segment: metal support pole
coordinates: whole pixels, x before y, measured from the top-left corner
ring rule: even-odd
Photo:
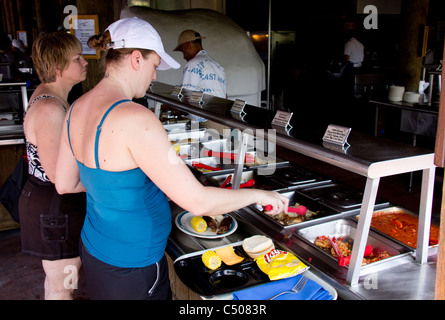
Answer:
[[[347,284],[352,285],[357,284],[359,279],[365,249],[368,237],[372,216],[377,194],[380,178],[370,179],[372,178],[367,178],[361,209],[352,251],[351,258],[346,280]]]
[[[433,195],[435,172],[435,167],[432,168],[426,169],[423,170],[422,181],[421,197],[420,199],[418,233],[416,253],[416,261],[421,264],[427,263],[428,254],[429,236],[430,232],[431,218]]]
[[[239,135],[238,134],[239,142],[237,153],[237,158],[235,162],[235,166],[232,183],[232,189],[239,189],[241,182],[241,177],[243,172],[244,166],[244,161],[248,143],[249,135],[245,133],[243,133]]]

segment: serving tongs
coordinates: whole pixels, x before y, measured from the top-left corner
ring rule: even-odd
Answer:
[[[223,169],[216,167],[214,167],[210,166],[196,161],[192,161],[192,166],[196,168],[199,168],[212,171],[219,171]]]
[[[332,238],[328,237],[331,245],[335,252],[338,262],[339,266],[345,266],[349,265],[351,259],[351,255],[349,255],[345,257],[342,255],[340,251],[337,243],[335,237]],[[369,256],[373,253],[373,249],[372,245],[367,245],[365,249],[364,255],[365,257]]]
[[[304,215],[306,213],[307,209],[305,206],[300,206],[298,207],[288,207],[288,208],[287,212],[291,212],[296,213],[299,215]],[[271,211],[272,209],[272,205],[266,205],[264,208],[265,211]]]
[[[249,180],[245,182],[240,184],[239,188],[246,188],[253,187],[255,184],[255,180],[253,179],[249,179]],[[227,186],[231,181],[231,175],[229,175],[223,183],[224,184],[221,184],[220,188],[231,189],[232,189],[232,186]]]

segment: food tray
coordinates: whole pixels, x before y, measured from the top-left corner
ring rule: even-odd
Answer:
[[[300,229],[296,231],[299,237],[303,239],[331,260],[337,262],[336,258],[330,254],[329,254],[314,244],[314,242],[318,236],[326,236],[339,238],[343,237],[344,241],[352,240],[352,242],[355,238],[357,223],[351,219],[344,218]],[[413,251],[404,246],[403,246],[381,235],[370,230],[366,245],[371,245],[378,250],[386,250],[391,256],[391,257],[378,261],[372,263],[368,265],[362,266],[362,269],[371,266],[373,266],[394,260],[400,257],[411,253]]]
[[[228,140],[224,138],[222,139],[205,141],[197,143],[198,142],[185,143],[181,144],[179,156],[186,156],[189,158],[194,159],[199,158],[203,158],[201,150],[204,148],[217,152],[228,152],[229,150]],[[220,160],[221,164],[223,162]],[[234,167],[234,165],[231,166]]]
[[[231,296],[232,292],[271,281],[265,273],[261,271],[254,260],[247,255],[242,247],[242,241],[231,244],[236,254],[244,258],[243,262],[230,266],[226,265],[222,262],[222,266],[215,270],[211,270],[205,267],[201,259],[202,254],[209,250],[214,250],[218,248],[207,249],[181,256],[174,261],[174,268],[177,275],[186,286],[198,294],[205,297],[213,297],[211,296],[226,294]],[[338,295],[336,291],[333,287],[313,273],[310,269],[303,272],[307,277],[321,286],[331,294],[335,301]],[[228,245],[224,245],[220,247],[225,247]]]
[[[373,217],[383,215],[397,215],[401,214],[401,215],[405,214],[415,218],[418,220],[418,215],[410,211],[400,207],[394,206],[388,208],[377,210],[373,212]],[[417,245],[404,242],[401,237],[392,233],[388,233],[383,230],[379,230],[378,228],[374,227],[371,219],[371,229],[376,232],[390,238],[401,245],[406,246],[411,249],[415,249]],[[439,230],[439,225],[432,222],[431,225],[432,230],[434,227],[434,233],[433,238],[438,240]],[[351,217],[357,222],[359,218],[359,215],[354,215],[356,216]],[[431,248],[437,246],[437,244],[432,244],[428,246]],[[415,235],[415,239],[417,242],[417,231]],[[397,226],[394,226],[394,230],[397,231]],[[430,240],[432,234],[430,232]]]
[[[248,256],[242,248],[242,241],[232,244],[236,254],[244,258],[243,262],[229,266],[222,263],[221,267],[215,270],[211,270],[204,266],[201,257],[206,250],[204,250],[180,257],[174,263],[174,268],[177,275],[185,285],[195,292],[203,296],[212,296],[235,291],[254,285],[264,283],[270,281],[267,275],[260,270],[255,261]]]
[[[247,170],[242,172],[240,184],[247,182],[251,179],[254,179],[255,181],[253,188],[257,189],[278,191],[282,190],[286,190],[285,186],[271,179],[269,176],[259,175],[256,170],[251,170]],[[230,174],[233,182],[233,173],[227,173],[225,174],[218,174],[209,176],[208,180],[214,185],[218,187],[222,185]]]
[[[295,224],[291,225],[284,225],[276,220],[271,216],[264,213],[262,207],[255,204],[250,206],[253,210],[266,219],[270,221],[281,228],[286,229],[295,228],[299,228],[317,223],[328,220],[338,218],[339,212],[320,203],[307,198],[299,194],[295,191],[282,191],[281,194],[289,199],[289,205],[292,206],[298,203],[307,207],[307,209],[317,213],[312,219]]]
[[[333,182],[334,183],[322,184],[324,185],[311,186],[299,189],[298,192],[313,200],[321,202],[328,206],[341,211],[349,210],[348,211],[359,209],[361,206],[363,198],[363,192],[357,190],[351,187]],[[376,202],[375,201],[376,206],[387,205],[387,202],[377,197]]]

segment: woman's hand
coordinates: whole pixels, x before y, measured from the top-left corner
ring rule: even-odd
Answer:
[[[264,210],[265,214],[274,215],[278,214],[282,212],[286,212],[289,204],[289,199],[282,195],[277,192],[258,190],[259,194],[258,193],[259,200],[257,200],[256,204],[264,207],[268,206],[272,208],[268,211]]]

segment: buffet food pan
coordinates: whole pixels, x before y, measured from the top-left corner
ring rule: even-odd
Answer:
[[[190,122],[177,122],[179,123],[163,124],[164,129],[168,132],[177,132],[189,130]]]
[[[283,167],[277,168],[273,174],[272,178],[277,181],[284,184],[290,188],[299,188],[311,185],[311,186],[320,184],[325,183],[331,182],[331,180],[317,175],[311,171],[295,166],[290,165]]]
[[[218,176],[225,175],[233,173],[235,168],[234,164],[228,164],[222,163],[220,158],[212,157],[204,157],[200,158],[193,158],[185,159],[184,162],[190,167],[192,171],[200,176],[210,177],[211,176]],[[204,166],[201,166],[202,163]],[[206,166],[210,168],[204,167]]]
[[[269,176],[259,175],[257,170],[247,170],[242,172],[241,177],[240,188],[253,188],[257,189],[278,191],[282,190],[286,190],[285,186],[273,180]],[[220,187],[226,182],[225,186],[230,188],[233,177],[233,173],[227,173],[225,174],[221,174],[209,176],[208,180],[215,186]]]
[[[363,192],[357,190],[351,187],[338,183],[332,182],[326,184],[306,187],[298,189],[298,192],[313,200],[319,201],[328,206],[340,211],[349,211],[359,209],[361,206],[363,198]],[[375,205],[377,206],[388,205],[389,203],[377,197]]]
[[[344,242],[353,243],[356,234],[357,224],[355,221],[349,218],[340,219],[323,223],[303,228],[296,231],[299,237],[303,239],[318,251],[323,253],[323,256],[336,262],[338,260],[332,255],[315,244],[315,240],[319,237],[325,236],[332,238],[340,239]],[[370,230],[366,245],[371,245],[375,253],[386,251],[391,257],[362,266],[362,269],[370,266],[374,266],[382,264],[386,262],[388,263],[398,258],[413,253],[407,247],[395,242],[390,239]]]
[[[415,249],[417,246],[418,215],[401,207],[394,206],[374,211],[371,222],[371,229],[376,232],[390,238],[401,245],[406,246],[411,249]],[[439,237],[439,226],[437,223],[431,222],[429,245],[431,247],[437,246]],[[357,222],[359,218],[359,214],[352,217]]]
[[[283,229],[298,228],[337,218],[341,215],[339,212],[316,201],[307,198],[294,191],[287,190],[279,192],[283,195],[289,198],[289,206],[296,206],[301,205],[307,208],[306,214],[298,217],[295,220],[291,219],[284,213],[273,216],[268,215],[264,212],[263,207],[254,204],[249,207],[255,211],[255,212],[269,221]]]
[[[215,140],[210,140],[197,143],[195,140],[189,141],[182,140],[184,143],[177,143],[180,144],[179,155],[183,157],[192,158],[198,158],[202,157],[202,149],[206,147],[206,150],[211,150],[217,152],[225,152],[229,151],[229,144],[226,138]],[[222,163],[221,159],[219,163]]]
[[[188,130],[184,131],[180,130],[172,130],[172,131],[168,133],[169,140],[173,143],[186,143],[199,142],[203,140],[207,140],[208,135],[210,134],[207,134],[205,129],[203,128],[204,129],[194,130]]]
[[[269,175],[275,172],[277,168],[289,165],[289,161],[267,155],[263,152],[258,152],[254,150],[249,150],[245,152],[254,159],[254,162],[245,162],[245,166],[252,169],[260,169],[263,175]]]

